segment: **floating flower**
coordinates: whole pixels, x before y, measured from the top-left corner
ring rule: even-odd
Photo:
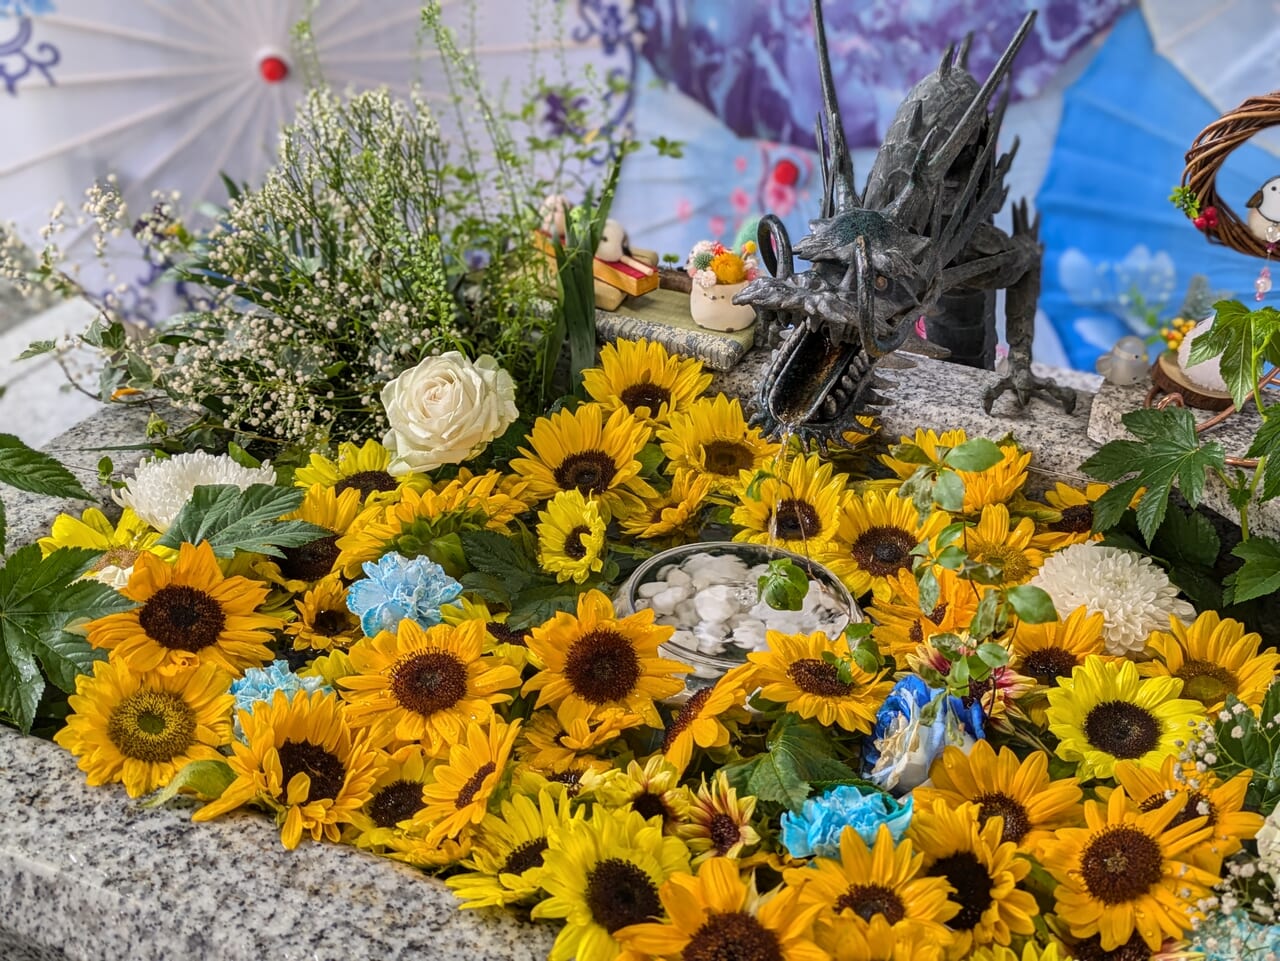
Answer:
[[[781,446],[765,439],[760,428],[748,426],[740,403],[719,394],[712,398],[704,398],[693,402],[685,412],[672,414],[670,426],[658,430],[663,453],[669,460],[667,471],[674,474],[683,468],[708,477],[715,492],[732,492],[741,487],[741,472],[763,470],[780,452]]]
[[[590,776],[595,797],[602,803],[616,810],[628,806],[647,820],[659,819],[665,833],[674,834],[687,815],[689,807],[689,790],[679,784],[679,772],[659,754],[652,757],[642,765],[636,761],[630,761],[625,769],[615,767],[608,771]]]
[[[410,745],[390,756],[385,768],[374,781],[365,804],[352,819],[356,832],[351,842],[363,849],[382,852],[393,845],[403,850],[414,840],[422,841],[424,832],[414,830],[413,818],[425,807],[424,786],[432,781],[431,760],[420,745]]]
[[[366,579],[357,581],[348,588],[347,602],[350,610],[360,618],[362,629],[367,637],[373,637],[384,631],[394,631],[403,619],[409,619],[421,627],[429,627],[441,621],[440,607],[457,598],[462,590],[461,585],[446,574],[441,566],[425,557],[406,558],[394,552],[381,557],[376,563],[366,562],[362,566]]]
[[[902,571],[886,578],[891,596],[887,599],[875,595],[868,612],[873,623],[873,637],[881,651],[901,662],[922,643],[937,633],[959,633],[967,630],[975,614],[984,588],[970,581],[960,579],[955,572],[945,568],[934,568],[939,587],[939,598],[931,611],[921,610],[918,582],[910,571]]]
[[[354,488],[359,494],[363,504],[397,500],[403,486],[412,483],[425,485],[426,481],[422,476],[409,473],[393,476],[388,470],[393,454],[386,447],[371,438],[360,446],[350,442],[340,442],[335,460],[315,452],[311,454],[307,465],[296,469],[294,476],[294,484],[308,488],[316,484],[334,488],[336,495]]]
[[[808,556],[827,553],[837,533],[847,480],[846,474],[833,475],[833,466],[816,455],[805,457],[796,456],[774,476],[766,477],[751,489],[745,481],[731,519],[741,529],[735,533],[734,540],[775,546]]]
[[[943,691],[931,688],[916,675],[907,675],[896,683],[877,714],[870,742],[864,749],[865,764],[869,769],[868,777],[880,787],[901,795],[924,783],[934,761],[948,744],[966,750],[985,736],[982,707],[975,702],[966,705],[959,697],[946,697]]]
[[[1187,621],[1195,615],[1191,605],[1177,597],[1177,591],[1163,571],[1146,556],[1112,547],[1087,543],[1070,546],[1046,559],[1041,570],[1031,582],[1049,593],[1058,611],[1069,611],[1081,606],[1104,615],[1104,635],[1107,652],[1114,655],[1136,655],[1142,652],[1148,636],[1154,631],[1167,629],[1171,615]]]
[[[1254,632],[1246,633],[1243,623],[1230,618],[1222,618],[1216,611],[1202,612],[1189,627],[1175,618],[1170,618],[1170,632],[1158,631],[1148,639],[1148,650],[1157,659],[1139,666],[1140,673],[1150,676],[1173,676],[1182,679],[1184,696],[1200,701],[1209,713],[1222,709],[1228,696],[1232,695],[1255,710],[1259,709],[1267,690],[1276,679],[1280,654],[1273,650],[1261,651],[1261,636]]]
[[[730,785],[723,769],[715,772],[710,783],[703,777],[699,788],[692,798],[685,822],[678,827],[677,832],[695,855],[691,863],[695,865],[711,857],[740,857],[745,850],[759,843],[760,837],[751,825],[757,798],[750,796],[739,798],[736,790]]]
[[[297,616],[285,626],[285,634],[292,637],[295,650],[327,651],[336,648],[347,648],[363,635],[359,618],[350,611],[347,602],[347,590],[338,574],[334,574],[320,580],[296,602]]]
[[[623,520],[621,526],[625,534],[644,539],[671,537],[683,535],[690,541],[695,540],[702,508],[713,488],[712,477],[687,469],[677,469],[669,491],[646,501],[644,509]]]
[[[547,504],[547,509],[538,513],[539,563],[543,570],[555,574],[558,583],[571,581],[580,585],[603,568],[604,560],[606,522],[596,501],[585,497],[577,489],[557,493]]]
[[[231,741],[230,713],[234,699],[226,692],[231,677],[211,663],[177,673],[135,672],[120,658],[94,662],[92,674],[84,673],[76,677],[76,692],[67,699],[72,713],[53,739],[76,757],[91,787],[120,781],[130,797],[138,797],[167,785],[182,768],[194,761],[222,759],[218,749]]]
[[[230,693],[234,698],[234,706],[237,713],[236,730],[237,737],[242,737],[238,719],[239,712],[252,712],[254,705],[260,702],[271,702],[277,692],[281,692],[289,699],[299,693],[310,694],[325,688],[324,680],[319,677],[302,677],[294,673],[286,660],[276,660],[264,668],[249,668],[242,677],[233,681],[230,686]]]
[[[818,558],[838,576],[856,598],[872,590],[877,598],[887,600],[892,596],[893,578],[900,573],[911,574],[914,558],[910,552],[920,544],[932,540],[950,521],[949,515],[938,511],[931,512],[922,520],[910,500],[888,492],[882,493],[873,489],[862,495],[851,494],[845,498],[839,517],[837,539],[831,551]]]
[[[166,531],[189,500],[198,485],[233,485],[243,490],[255,484],[274,485],[277,474],[267,463],[257,469],[242,466],[226,455],[213,455],[201,452],[179,454],[167,459],[144,459],[136,469],[134,477],[112,495],[118,503],[133,510],[141,519],[159,531]]]
[[[691,761],[694,746],[707,750],[723,747],[729,743],[729,732],[722,720],[726,713],[745,704],[748,694],[743,685],[743,673],[730,671],[720,678],[714,686],[697,689],[678,709],[665,729],[661,747],[663,755],[682,774]]]
[[[902,839],[911,822],[914,801],[909,795],[903,803],[882,791],[865,790],[853,785],[842,785],[828,791],[819,797],[806,800],[799,815],[785,811],[781,817],[781,839],[792,858],[822,857],[835,858],[840,856],[843,833],[850,828],[869,846],[874,844],[882,826],[888,829],[894,843]]]
[[[503,778],[521,723],[518,719],[507,724],[496,715],[492,715],[486,728],[473,724],[466,727],[466,737],[450,747],[447,761],[434,769],[435,780],[424,789],[425,806],[415,817],[415,825],[430,827],[427,841],[438,841],[444,838],[456,836],[483,820],[490,799]]]
[[[704,373],[702,361],[674,356],[660,342],[620,340],[601,349],[599,367],[583,370],[583,386],[587,394],[609,412],[621,407],[652,426],[667,422],[672,412],[685,410],[693,400],[703,394],[712,381],[712,374]]]

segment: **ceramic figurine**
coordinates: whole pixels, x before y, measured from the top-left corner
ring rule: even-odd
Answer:
[[[602,230],[601,239],[595,254],[598,259],[611,263],[621,263],[645,275],[654,274],[656,269],[633,256],[628,236],[621,223],[613,219],[607,219]]]
[[[734,299],[758,273],[753,242],[749,242],[741,252],[710,241],[702,241],[695,245],[688,256],[686,269],[693,280],[690,295],[690,310],[692,319],[701,327],[724,332],[745,329],[756,321],[756,311],[749,305],[735,304]]]
[[[1119,386],[1129,386],[1140,383],[1148,379],[1150,365],[1145,342],[1137,336],[1127,336],[1120,339],[1108,354],[1100,355],[1096,361],[1096,369],[1108,383]]]
[[[1259,240],[1265,244],[1273,244],[1280,240],[1280,175],[1267,180],[1249,199],[1246,205],[1249,209],[1247,224],[1249,231]]]

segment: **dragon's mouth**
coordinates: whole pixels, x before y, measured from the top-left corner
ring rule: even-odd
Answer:
[[[873,412],[860,409],[859,402],[869,399],[872,361],[856,341],[832,341],[829,325],[807,319],[800,324],[781,333],[782,342],[772,362],[760,392],[761,407],[768,427],[783,433],[800,431],[826,435],[832,440],[838,440],[842,429],[858,430],[855,414]]]

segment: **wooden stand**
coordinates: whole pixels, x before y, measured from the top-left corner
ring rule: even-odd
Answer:
[[[1204,410],[1221,411],[1232,405],[1232,399],[1230,394],[1210,390],[1196,385],[1189,380],[1178,366],[1176,358],[1167,352],[1160,355],[1151,369],[1152,379],[1158,388],[1168,394],[1179,394],[1186,406]]]

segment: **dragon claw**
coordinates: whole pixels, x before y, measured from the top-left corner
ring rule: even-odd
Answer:
[[[1019,409],[1025,408],[1034,396],[1047,394],[1060,403],[1067,414],[1073,412],[1077,399],[1076,393],[1073,389],[1062,387],[1051,379],[1037,376],[1025,365],[1014,365],[1010,372],[985,391],[983,395],[983,408],[986,413],[990,415],[994,401],[1004,393],[1012,391]]]

